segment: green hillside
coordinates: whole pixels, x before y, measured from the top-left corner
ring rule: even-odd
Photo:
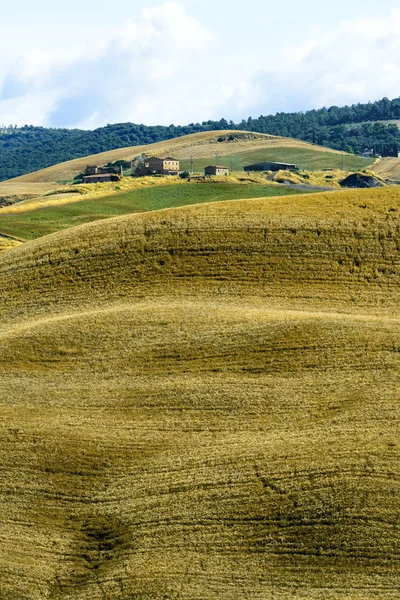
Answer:
[[[200,203],[244,198],[254,198],[293,195],[306,192],[294,188],[255,184],[251,185],[227,184],[216,184],[178,185],[168,185],[134,190],[129,192],[94,198],[47,208],[40,208],[15,214],[0,214],[0,232],[27,240],[39,237],[84,223],[131,213],[156,210]]]
[[[308,148],[295,147],[282,147],[278,148],[271,148],[218,157],[219,162],[236,171],[243,170],[243,167],[247,165],[265,161],[271,161],[284,162],[298,165],[301,169],[308,170],[335,169],[341,169],[343,164],[345,170],[352,171],[366,168],[374,162],[374,159],[366,159],[356,156],[348,154],[343,155],[336,153],[323,153],[319,150],[313,150],[312,147]],[[194,158],[193,163],[194,167],[194,171],[202,172],[204,168],[209,165],[214,165],[217,159],[216,155],[205,158]],[[182,169],[190,170],[191,164],[190,160],[181,160],[181,165]]]

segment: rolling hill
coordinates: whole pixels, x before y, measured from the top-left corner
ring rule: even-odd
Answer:
[[[397,188],[223,202],[130,215],[87,224],[35,240],[0,255],[1,340],[0,401],[1,420],[0,543],[1,600],[154,600],[162,599],[253,600],[396,600],[400,586],[399,535],[400,320],[399,195]]]
[[[69,184],[89,164],[104,164],[122,159],[129,160],[143,152],[149,155],[162,154],[172,154],[181,160],[182,168],[188,168],[192,157],[195,168],[202,170],[206,164],[215,163],[216,155],[234,169],[242,171],[245,164],[268,159],[295,163],[304,169],[326,169],[344,166],[350,170],[367,167],[371,161],[296,140],[261,134],[226,131],[214,131],[195,134],[147,146],[126,148],[78,159],[50,167],[41,171],[0,183],[0,233],[27,240],[86,222],[139,211],[170,207],[209,201],[301,193],[306,190],[274,186],[264,178],[247,178],[243,182],[239,173],[233,181],[219,182],[218,187],[192,185],[183,189],[179,180],[150,178],[133,179],[128,177],[121,182],[80,187]],[[332,186],[332,176],[322,173],[316,186]],[[3,241],[1,248],[8,247],[10,242]],[[152,189],[139,189],[143,186]]]
[[[304,164],[299,165],[304,168],[308,167],[311,160],[315,169],[323,166],[336,167],[341,164],[341,154],[337,151],[293,139],[261,134],[230,131],[210,131],[181,137],[145,146],[136,146],[114,150],[73,160],[13,179],[12,184],[53,183],[60,183],[73,180],[89,164],[97,164],[101,165],[119,160],[131,160],[135,157],[145,153],[149,155],[172,155],[181,160],[188,160],[191,156],[195,159],[214,161],[216,152],[221,157],[230,157],[234,155],[251,155],[245,157],[245,161],[254,159],[253,154],[267,157],[271,151],[275,160],[281,156],[289,160],[292,156],[291,152],[301,161],[302,151],[306,151],[306,158]],[[357,168],[371,164],[371,160],[347,155],[347,160],[357,161]],[[0,195],[2,187],[6,184],[0,184]],[[233,140],[228,139],[230,135],[234,136]],[[323,163],[318,163],[319,158]]]

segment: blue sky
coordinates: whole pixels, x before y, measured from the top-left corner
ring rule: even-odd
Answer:
[[[286,1],[284,9],[278,10],[276,2],[256,0],[247,3],[222,0],[118,1],[70,0],[62,5],[48,0],[20,1],[2,8],[0,26],[0,125],[9,123],[91,128],[114,122],[131,121],[149,124],[185,123],[223,117],[234,120],[285,110],[303,110],[324,105],[350,103],[400,95],[400,12],[398,1],[386,0],[381,9],[375,0],[339,0],[329,4],[314,0]]]

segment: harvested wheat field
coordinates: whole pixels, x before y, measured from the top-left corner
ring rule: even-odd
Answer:
[[[0,182],[0,197],[10,197],[24,195],[22,196],[32,197],[37,195],[41,195],[53,191],[57,186],[53,183],[34,183],[27,181],[23,183],[15,179],[4,182]]]
[[[400,259],[400,195],[396,188],[382,189],[215,203],[119,217],[56,233],[0,254],[1,352],[0,600],[272,600],[397,600],[400,586]]]
[[[400,158],[383,158],[374,163],[371,167],[378,175],[389,180],[400,181]]]

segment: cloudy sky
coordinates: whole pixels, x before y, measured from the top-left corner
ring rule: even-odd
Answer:
[[[63,4],[48,0],[20,0],[0,9],[0,124],[31,124],[48,126],[93,128],[110,123],[129,121],[148,124],[181,124],[225,117],[237,121],[249,116],[299,110],[400,96],[400,11],[398,0],[385,0],[381,9],[377,0],[337,0],[330,4],[316,0],[288,0],[284,3],[261,0],[246,2],[235,0],[113,0],[69,0]]]

